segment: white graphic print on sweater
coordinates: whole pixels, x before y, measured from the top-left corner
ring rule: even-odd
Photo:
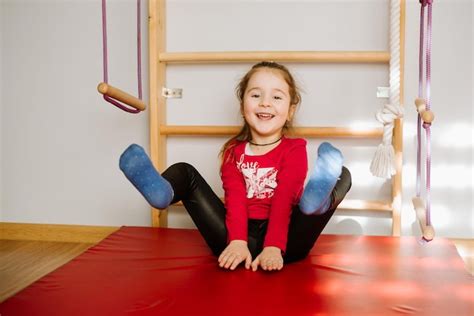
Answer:
[[[247,198],[254,198],[263,199],[272,197],[277,186],[276,177],[278,172],[279,171],[272,167],[268,168],[259,168],[258,162],[244,162],[244,154],[242,154],[239,161],[237,161],[237,168],[240,170],[244,177],[246,185]]]

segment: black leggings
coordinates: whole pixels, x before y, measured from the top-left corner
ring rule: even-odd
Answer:
[[[219,256],[227,245],[227,229],[225,224],[226,210],[223,203],[199,173],[192,165],[185,163],[178,163],[169,167],[162,175],[172,185],[174,192],[173,204],[181,200],[189,214],[215,256]],[[332,202],[328,211],[321,215],[306,215],[300,211],[298,206],[293,207],[288,234],[287,247],[284,257],[285,262],[290,262],[302,259],[307,256],[324,228],[351,187],[351,175],[347,168],[343,167],[342,173],[331,195]],[[248,246],[253,259],[263,250],[263,243],[267,228],[268,220],[257,220],[249,219],[248,226]]]

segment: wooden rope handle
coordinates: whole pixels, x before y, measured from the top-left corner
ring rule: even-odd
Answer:
[[[417,110],[421,117],[424,123],[426,123],[431,124],[434,119],[434,113],[430,110],[426,110],[426,103],[425,99],[419,98],[418,97],[415,101],[415,103]]]
[[[97,87],[98,92],[104,95],[106,95],[116,100],[126,104],[140,111],[145,111],[146,107],[145,103],[141,100],[125,92],[106,83],[102,82]]]
[[[431,241],[434,237],[435,234],[434,229],[430,224],[430,226],[426,225],[426,209],[423,200],[419,197],[414,197],[412,200],[413,204],[419,224],[420,224],[420,230],[421,228],[423,238],[427,241]]]

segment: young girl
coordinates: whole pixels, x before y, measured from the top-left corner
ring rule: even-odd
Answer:
[[[194,167],[183,162],[170,166],[161,176],[155,169],[142,147],[134,144],[128,147],[120,158],[120,167],[126,176],[152,206],[161,209],[181,200],[212,252],[217,256],[219,267],[233,270],[243,261],[246,268],[255,271],[260,267],[264,270],[281,270],[284,264],[305,258],[351,186],[350,172],[342,166],[343,158],[339,150],[327,143],[320,144],[316,162],[305,188],[303,188],[308,169],[306,143],[304,139],[287,137],[295,111],[301,99],[298,89],[292,76],[286,67],[274,62],[259,62],[242,79],[236,89],[244,124],[240,132],[224,144],[221,153],[221,177],[225,194],[225,205],[218,197]]]

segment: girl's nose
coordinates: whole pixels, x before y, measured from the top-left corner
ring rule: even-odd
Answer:
[[[259,106],[263,107],[267,107],[271,106],[271,102],[270,102],[269,98],[265,97],[263,97],[260,102]]]

